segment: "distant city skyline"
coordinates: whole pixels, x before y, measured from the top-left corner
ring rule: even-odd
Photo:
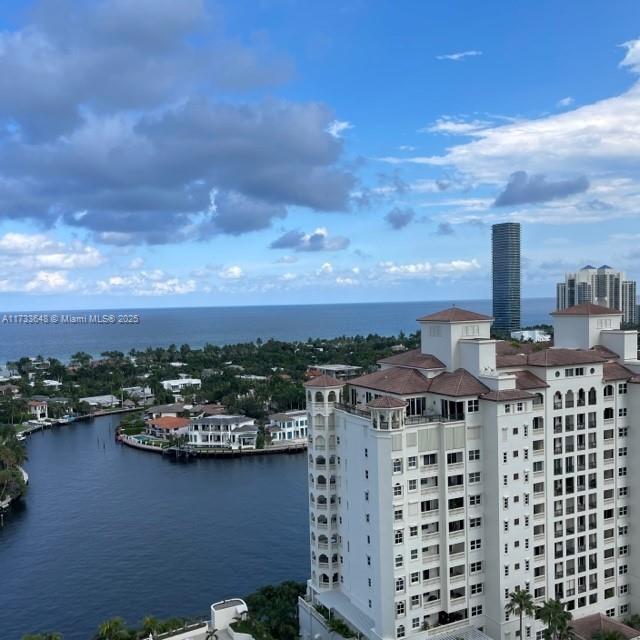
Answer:
[[[522,297],[552,297],[563,274],[589,262],[613,264],[636,281],[639,275],[640,147],[640,4],[627,0],[606,6],[569,0],[560,12],[550,0],[528,5],[498,3],[365,3],[355,0],[320,3],[139,0],[63,1],[68,21],[61,21],[60,4],[45,0],[5,0],[0,25],[0,306],[12,310],[243,305],[491,298],[491,224],[516,221],[522,225]]]

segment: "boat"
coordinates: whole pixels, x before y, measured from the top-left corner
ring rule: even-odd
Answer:
[[[18,441],[22,441],[26,440],[26,437],[24,433],[18,433],[16,436],[16,437]]]

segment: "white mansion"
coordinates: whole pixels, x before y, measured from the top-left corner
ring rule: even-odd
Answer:
[[[511,591],[530,590],[537,604],[554,597],[563,601],[576,619],[597,612],[617,619],[640,610],[640,509],[633,501],[640,493],[640,465],[634,466],[631,459],[640,449],[640,430],[632,421],[640,415],[640,372],[636,332],[619,330],[622,313],[588,303],[553,313],[556,344],[551,348],[529,345],[517,346],[490,339],[491,318],[455,307],[421,318],[421,348],[380,360],[379,371],[343,382],[324,374],[306,383],[309,423],[310,577],[307,598],[300,601],[301,638],[327,638],[313,605],[321,605],[371,640],[410,638],[420,640],[446,632],[453,638],[479,630],[497,640],[517,640],[519,620],[504,613]],[[525,638],[541,640],[543,626],[532,617],[525,617]]]

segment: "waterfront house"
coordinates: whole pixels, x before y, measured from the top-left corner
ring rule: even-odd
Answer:
[[[188,439],[189,443],[196,446],[238,449],[255,449],[258,430],[254,420],[245,416],[221,414],[207,417],[194,418],[191,422],[188,431]]]
[[[166,416],[164,417],[152,418],[146,421],[145,432],[149,435],[158,438],[167,440],[187,434],[190,423],[189,419],[181,417],[174,417]]]
[[[150,406],[146,411],[146,418],[172,417],[183,417],[188,414],[187,406],[183,403],[172,403],[170,404]]]
[[[161,381],[161,384],[165,390],[169,391],[175,394],[178,394],[186,390],[199,390],[201,387],[201,379],[188,377],[182,374],[180,378]]]
[[[52,389],[56,392],[62,385],[63,384],[59,381],[51,379],[46,379],[42,381],[42,385],[45,387]]]
[[[48,418],[48,405],[46,400],[36,399],[32,399],[28,401],[28,406],[29,412],[35,420],[40,420]]]
[[[270,421],[267,430],[271,437],[271,441],[275,443],[290,442],[306,442],[308,417],[306,410],[294,410],[273,414],[269,416]]]
[[[113,408],[119,406],[120,402],[118,398],[111,394],[101,395],[88,397],[84,397],[79,399],[79,403],[85,403],[89,405],[93,408]]]
[[[194,416],[203,417],[222,414],[226,413],[226,409],[224,405],[217,403],[207,403],[193,406],[192,412]]]
[[[154,395],[149,386],[141,387],[143,386],[134,386],[130,387],[123,387],[122,392],[126,394],[138,405],[146,405],[151,404],[154,400]]]

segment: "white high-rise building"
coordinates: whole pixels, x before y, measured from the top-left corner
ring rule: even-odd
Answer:
[[[603,265],[597,268],[587,265],[577,272],[565,274],[565,281],[557,284],[557,309],[560,310],[588,302],[618,310],[623,311],[623,322],[636,325],[638,321],[638,310],[636,294],[636,282],[632,280],[627,280],[624,272],[617,271],[608,265]]]
[[[519,620],[504,613],[511,591],[527,589],[538,605],[549,599],[561,599],[576,619],[597,612],[617,619],[640,610],[640,508],[632,497],[640,494],[640,465],[631,464],[640,447],[640,362],[637,358],[637,332],[619,330],[622,313],[588,303],[553,313],[556,346],[542,350],[490,339],[491,318],[455,307],[421,318],[421,348],[382,359],[376,372],[346,382],[324,375],[306,383],[309,424],[308,452],[311,574],[307,597],[299,602],[301,633],[304,640],[330,638],[325,619],[340,618],[367,640],[424,639],[447,633],[451,637],[479,637],[480,631],[497,640],[517,640]],[[531,617],[525,617],[525,638],[541,640],[543,625]]]

